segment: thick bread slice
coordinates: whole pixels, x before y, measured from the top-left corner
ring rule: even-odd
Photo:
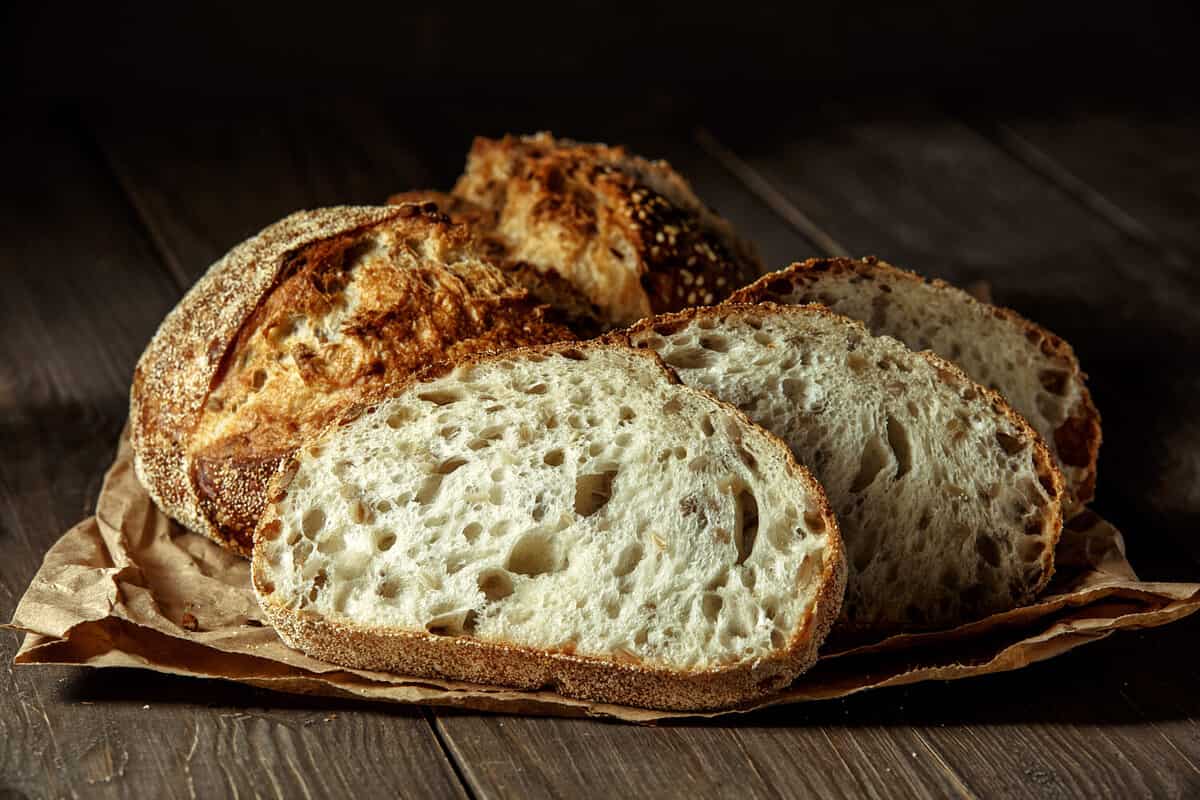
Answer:
[[[971,382],[958,368],[929,353],[914,353],[892,338],[871,336],[861,324],[822,307],[763,304],[696,309],[640,322],[627,334],[635,346],[655,350],[687,382],[734,404],[790,445],[799,461],[809,467],[825,487],[844,536],[851,569],[840,627],[843,633],[945,627],[1028,602],[1046,584],[1052,572],[1054,547],[1061,529],[1061,477],[1038,434],[994,392]]]
[[[779,441],[732,408],[681,384],[657,357],[622,346],[587,344],[529,349],[470,360],[417,382],[299,451],[282,473],[258,534],[251,574],[264,613],[289,645],[339,665],[526,688],[549,687],[573,697],[662,708],[703,709],[733,705],[784,686],[810,664],[841,603],[845,566],[836,525],[820,486]]]
[[[136,473],[161,509],[187,526],[249,556],[253,530],[265,501],[266,483],[287,452],[353,404],[379,397],[386,386],[437,360],[483,351],[573,338],[573,333],[550,308],[538,304],[513,276],[493,266],[481,255],[476,234],[428,206],[333,208],[292,215],[235,248],[207,272],[167,317],[137,364],[130,396]]]
[[[764,301],[792,304],[821,303],[841,314],[863,321],[874,335],[891,335],[915,350],[929,349],[959,365],[972,379],[1000,392],[1038,431],[1058,461],[1067,483],[1069,505],[1076,506],[1090,501],[1094,495],[1097,459],[1101,440],[1100,416],[1085,385],[1085,376],[1070,346],[1062,339],[1008,309],[981,302],[962,291],[939,280],[928,282],[919,276],[870,257],[862,260],[841,258],[813,259],[765,276],[732,296],[730,302],[754,303]]]
[[[738,238],[729,224],[701,203],[688,183],[664,161],[649,161],[626,152],[623,148],[579,143],[542,133],[533,136],[475,139],[465,171],[453,190],[454,203],[441,202],[452,215],[494,225],[492,238],[502,246],[511,261],[528,263],[541,272],[561,274],[599,307],[606,322],[624,325],[652,313],[717,302],[764,271],[754,247]]]

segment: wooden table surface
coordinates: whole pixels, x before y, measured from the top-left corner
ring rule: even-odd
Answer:
[[[959,283],[988,281],[997,299],[1070,339],[1087,370],[1106,427],[1096,508],[1125,531],[1132,563],[1146,579],[1200,578],[1200,414],[1200,345],[1200,117],[1186,111],[1057,109],[1037,114],[998,113],[920,102],[869,114],[835,106],[735,119],[681,111],[664,102],[630,114],[554,113],[519,105],[469,113],[450,105],[433,110],[413,102],[138,111],[74,106],[9,114],[0,133],[6,200],[0,224],[0,617],[7,620],[51,542],[90,511],[125,418],[131,368],[159,321],[207,265],[238,241],[291,210],[337,203],[372,203],[399,189],[449,185],[460,169],[472,135],[551,128],[564,135],[621,142],[670,161],[761,250],[772,267],[820,253],[872,254]],[[840,701],[783,708],[726,723],[646,728],[591,721],[523,718],[298,698],[227,684],[117,669],[12,668],[18,636],[0,632],[0,797],[132,797],[509,796],[966,797],[1195,796],[1200,793],[1200,675],[1193,657],[1200,618],[1159,629],[1118,635],[1016,673],[875,692]]]

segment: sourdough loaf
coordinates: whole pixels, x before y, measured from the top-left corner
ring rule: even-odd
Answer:
[[[1056,458],[1066,479],[1068,504],[1076,507],[1093,499],[1097,460],[1101,439],[1100,416],[1092,402],[1082,370],[1070,346],[1065,341],[1010,310],[985,303],[942,281],[926,281],[917,275],[874,259],[823,258],[806,261],[768,275],[736,293],[729,302],[754,303],[764,301],[793,304],[822,303],[836,312],[863,321],[873,334],[893,336],[915,350],[930,350],[956,363],[974,380],[997,391],[1036,428]]]
[[[687,182],[665,162],[645,160],[618,147],[579,143],[542,133],[533,136],[475,139],[465,171],[449,196],[434,197],[453,216],[490,228],[489,237],[511,262],[528,264],[540,272],[560,274],[598,306],[605,321],[624,325],[649,314],[717,302],[764,271],[754,248],[737,237],[729,224],[701,203]],[[406,202],[415,196],[411,193],[393,199]]]
[[[685,386],[655,356],[626,347],[591,343],[527,349],[462,361],[436,370],[298,450],[278,477],[256,538],[252,579],[265,615],[289,645],[338,665],[533,689],[544,686],[573,697],[662,708],[709,709],[736,704],[782,687],[811,663],[840,603],[845,568],[836,523],[818,483],[794,461],[784,445],[733,408]]]
[[[188,527],[249,556],[253,530],[264,504],[266,483],[284,456],[349,406],[381,396],[389,386],[431,362],[478,352],[573,338],[572,331],[551,308],[536,302],[512,274],[496,268],[481,253],[478,239],[469,227],[453,223],[431,203],[378,207],[341,207],[294,214],[238,246],[211,268],[166,318],[136,366],[131,394],[132,437],[137,474],[161,509]]]
[[[843,633],[877,633],[951,626],[1026,603],[1044,586],[1052,573],[1054,547],[1061,529],[1062,479],[1040,437],[998,394],[969,380],[957,367],[929,353],[915,353],[893,338],[872,336],[860,323],[820,307],[764,304],[705,307],[642,321],[627,334],[633,345],[658,352],[686,383],[711,391],[784,440],[822,483],[837,514],[851,567],[839,629]]]

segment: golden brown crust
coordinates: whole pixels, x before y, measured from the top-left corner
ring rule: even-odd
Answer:
[[[1077,383],[1078,399],[1067,418],[1053,433],[1054,448],[1069,477],[1068,503],[1073,507],[1082,506],[1093,499],[1096,485],[1098,455],[1102,439],[1100,415],[1086,386],[1086,377],[1070,345],[1061,338],[1010,309],[984,302],[941,280],[928,280],[916,273],[893,266],[869,255],[861,260],[839,257],[810,259],[766,275],[730,296],[728,303],[780,302],[800,286],[814,284],[824,275],[853,274],[869,278],[874,274],[883,274],[896,279],[925,284],[939,291],[961,293],[963,302],[985,306],[998,321],[1017,327],[1045,356],[1058,362],[1067,379]]]
[[[728,708],[779,690],[816,661],[818,649],[838,617],[848,569],[836,518],[820,485],[808,470],[796,462],[787,445],[749,420],[742,411],[704,392],[682,385],[674,371],[655,354],[629,347],[616,333],[605,340],[523,348],[501,354],[470,354],[454,365],[444,362],[406,380],[396,391],[438,378],[455,366],[477,364],[493,358],[523,358],[532,354],[616,348],[653,360],[662,370],[665,380],[716,405],[777,445],[789,473],[801,479],[808,487],[828,536],[820,583],[813,606],[798,624],[787,648],[776,657],[728,667],[691,671],[483,641],[466,636],[441,636],[424,632],[399,631],[326,619],[307,611],[288,608],[272,599],[273,589],[262,575],[261,543],[279,533],[276,505],[269,505],[260,522],[251,579],[264,614],[288,645],[323,660],[349,667],[531,689],[546,688],[576,698],[662,709],[693,710]],[[296,471],[284,468],[273,478],[270,497],[281,498]],[[364,405],[346,414],[336,425],[343,425],[370,408]]]
[[[446,213],[454,223],[464,225],[476,238],[477,245],[489,261],[510,274],[518,283],[526,288],[535,300],[548,306],[555,319],[567,325],[582,338],[589,338],[600,333],[607,327],[602,320],[600,309],[568,280],[552,270],[539,269],[530,263],[508,258],[508,247],[496,236],[497,214],[464,198],[447,193],[431,190],[413,190],[388,197],[388,204],[414,203]]]
[[[1035,472],[1051,500],[1039,521],[1042,532],[1047,536],[1045,548],[1039,561],[1041,575],[1017,600],[1019,606],[1032,601],[1048,584],[1054,572],[1054,552],[1061,534],[1063,522],[1064,481],[1053,457],[1039,434],[1000,394],[971,380],[958,366],[930,352],[914,353],[929,362],[937,371],[939,378],[960,393],[974,394],[986,400],[993,409],[1033,442],[1033,461]],[[871,335],[861,322],[834,312],[822,305],[780,305],[770,302],[756,304],[736,303],[731,301],[718,306],[694,308],[642,320],[624,331],[611,335],[610,339],[631,342],[638,334],[650,331],[669,337],[697,319],[706,319],[718,322],[731,315],[760,313],[794,315],[815,314],[829,318],[863,336]],[[868,627],[851,628],[842,617],[837,624],[837,636],[876,633]],[[908,628],[915,631],[919,626]]]
[[[495,225],[492,238],[502,243],[512,261],[527,261],[541,273],[558,272],[597,305],[609,323],[626,324],[649,314],[716,302],[764,270],[754,247],[736,237],[730,225],[702,204],[685,180],[663,161],[649,161],[629,154],[621,147],[578,143],[541,133],[533,136],[474,140],[466,170],[452,191],[460,212]]]
[[[411,205],[375,208],[334,208],[292,215],[239,246],[209,270],[166,319],[138,363],[130,398],[137,474],[160,507],[183,524],[249,556],[250,536],[263,506],[265,484],[283,456],[350,405],[383,395],[389,384],[434,361],[476,352],[575,337],[509,275],[479,259],[474,234],[431,207]]]

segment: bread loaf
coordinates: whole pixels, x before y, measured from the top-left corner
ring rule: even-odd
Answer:
[[[534,689],[543,686],[573,697],[662,708],[709,709],[740,703],[786,685],[811,662],[839,606],[845,568],[836,524],[819,485],[778,440],[712,397],[682,386],[657,357],[618,345],[551,346],[465,360],[424,377],[297,451],[279,476],[258,534],[252,569],[254,586],[265,614],[288,644],[333,664]]]
[[[838,313],[863,321],[874,335],[890,335],[916,350],[928,349],[960,366],[972,379],[1001,393],[1039,432],[1055,457],[1066,479],[1068,504],[1077,507],[1093,499],[1098,453],[1101,441],[1100,418],[1085,384],[1085,376],[1069,344],[1012,311],[978,301],[966,293],[941,281],[927,282],[915,274],[874,259],[811,259],[768,275],[736,293],[729,302],[822,303]]]
[[[449,196],[430,195],[454,217],[490,228],[489,237],[511,262],[528,264],[539,272],[560,274],[599,308],[605,322],[625,325],[652,313],[717,302],[761,273],[764,267],[752,246],[737,237],[729,224],[698,200],[688,183],[665,162],[647,160],[627,153],[623,148],[579,143],[542,133],[533,136],[475,139],[465,171]],[[426,193],[409,193],[392,199],[406,202]]]
[[[731,403],[786,442],[824,485],[844,536],[851,570],[839,630],[848,635],[947,627],[1026,603],[1044,586],[1052,573],[1054,548],[1061,529],[1062,479],[1037,433],[995,393],[970,381],[957,367],[929,353],[914,353],[891,337],[874,337],[859,323],[820,307],[762,304],[696,309],[642,321],[627,334],[634,346],[655,350],[688,383]]]
[[[265,485],[283,457],[351,405],[380,397],[390,385],[434,361],[485,351],[572,338],[573,332],[552,309],[535,301],[512,273],[499,270],[482,255],[478,238],[468,226],[453,224],[433,204],[386,207],[342,207],[294,214],[238,246],[211,268],[169,314],[137,364],[131,392],[132,437],[137,474],[160,508],[186,526],[249,556],[252,532],[265,502]]]

